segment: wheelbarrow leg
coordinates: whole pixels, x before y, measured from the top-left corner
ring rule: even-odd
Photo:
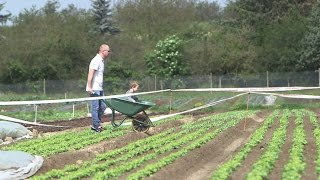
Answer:
[[[151,127],[155,127],[153,123],[152,122],[149,117],[144,110],[142,111],[146,118],[148,122],[148,123]]]
[[[117,123],[115,117],[115,111],[116,110],[112,109],[112,116],[111,123],[113,127],[118,127],[122,125],[127,118],[127,116],[126,116],[121,120],[119,120],[121,121]]]

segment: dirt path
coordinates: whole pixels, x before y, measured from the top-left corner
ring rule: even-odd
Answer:
[[[202,179],[210,179],[212,172],[216,169],[218,165],[230,158],[233,153],[239,149],[246,141],[252,132],[259,124],[259,123],[251,119],[247,120],[247,130],[243,132],[243,122],[238,123],[237,125],[225,131],[213,140],[200,148],[192,151],[188,155],[178,159],[173,163],[163,168],[158,172],[146,179],[160,179],[158,180],[167,179],[195,180]]]
[[[314,127],[313,126],[309,120],[309,118],[306,118],[304,122],[304,128],[306,135],[306,139],[308,143],[305,145],[304,152],[304,156],[306,165],[306,169],[303,174],[301,179],[316,179],[318,178],[316,172],[316,159],[317,149],[314,135],[313,134]]]
[[[264,151],[274,132],[279,126],[279,118],[275,119],[273,124],[272,125],[268,130],[266,133],[264,138],[259,145],[258,145],[252,150],[241,164],[243,164],[232,174],[231,179],[244,179],[245,175],[251,170],[252,166],[259,158]]]
[[[289,122],[286,133],[286,139],[284,144],[281,149],[281,153],[279,155],[278,159],[275,163],[275,165],[268,178],[271,179],[281,179],[283,169],[286,163],[288,162],[289,158],[290,150],[292,147],[293,135],[293,131],[296,126],[295,125],[295,117],[289,119]]]
[[[92,145],[80,150],[56,154],[46,158],[42,167],[37,173],[37,175],[48,171],[52,169],[57,169],[62,168],[66,165],[71,164],[82,163],[83,161],[87,161],[94,158],[97,154],[102,153],[118,148],[128,145],[130,143],[146,137],[154,135],[166,130],[175,126],[179,126],[187,122],[192,121],[192,117],[188,117],[182,119],[178,121],[174,121],[169,123],[165,123],[159,126],[152,128],[146,133],[139,133],[131,131],[127,134],[120,137],[111,139],[107,141],[103,141],[97,144]],[[90,128],[89,127],[81,127],[81,129],[86,128]],[[69,131],[68,129],[64,131]],[[52,134],[52,132],[49,133]]]

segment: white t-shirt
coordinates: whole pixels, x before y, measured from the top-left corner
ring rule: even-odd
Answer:
[[[96,70],[93,77],[92,82],[92,90],[96,90],[101,91],[103,90],[103,81],[104,65],[104,61],[102,57],[98,54],[91,60],[89,67],[89,69],[93,69]],[[87,84],[86,91],[88,91],[88,82]]]

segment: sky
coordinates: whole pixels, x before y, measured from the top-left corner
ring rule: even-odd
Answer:
[[[1,14],[6,14],[10,12],[14,16],[16,16],[25,9],[30,9],[33,5],[36,6],[36,9],[40,9],[41,8],[45,5],[48,0],[0,0],[0,3],[6,3],[1,11]],[[81,8],[87,9],[91,7],[91,0],[58,0],[58,1],[60,4],[60,8],[65,8],[70,4],[74,4],[76,7]],[[224,6],[227,0],[214,0],[217,2],[222,6]]]

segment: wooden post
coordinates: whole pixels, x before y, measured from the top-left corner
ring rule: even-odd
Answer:
[[[89,105],[87,101],[87,114],[91,113],[90,112]]]
[[[250,93],[248,94],[247,105],[247,111],[248,113],[249,105],[250,97]],[[245,131],[246,128],[247,118],[245,117],[244,125],[243,130]]]
[[[267,87],[269,87],[269,79],[268,70],[267,73]]]
[[[213,86],[213,80],[212,73],[210,73],[210,87],[212,90]],[[211,89],[211,93],[212,95],[212,91]]]
[[[36,124],[37,120],[37,105],[34,104],[35,116],[34,121]]]
[[[223,87],[222,86],[222,77],[220,75],[219,80],[219,88]]]
[[[169,114],[171,114],[172,108],[172,91],[170,89],[170,102],[169,109],[170,107],[169,111]]]
[[[320,68],[317,69],[319,70],[315,70],[316,73],[317,71],[319,75],[318,76],[318,85],[320,88]]]
[[[156,74],[154,77],[155,82],[154,80],[155,86],[155,92],[157,89],[157,83]]]
[[[75,116],[75,104],[73,102],[73,107],[72,120]]]
[[[45,96],[46,94],[46,80],[44,78],[43,85],[43,90]]]

